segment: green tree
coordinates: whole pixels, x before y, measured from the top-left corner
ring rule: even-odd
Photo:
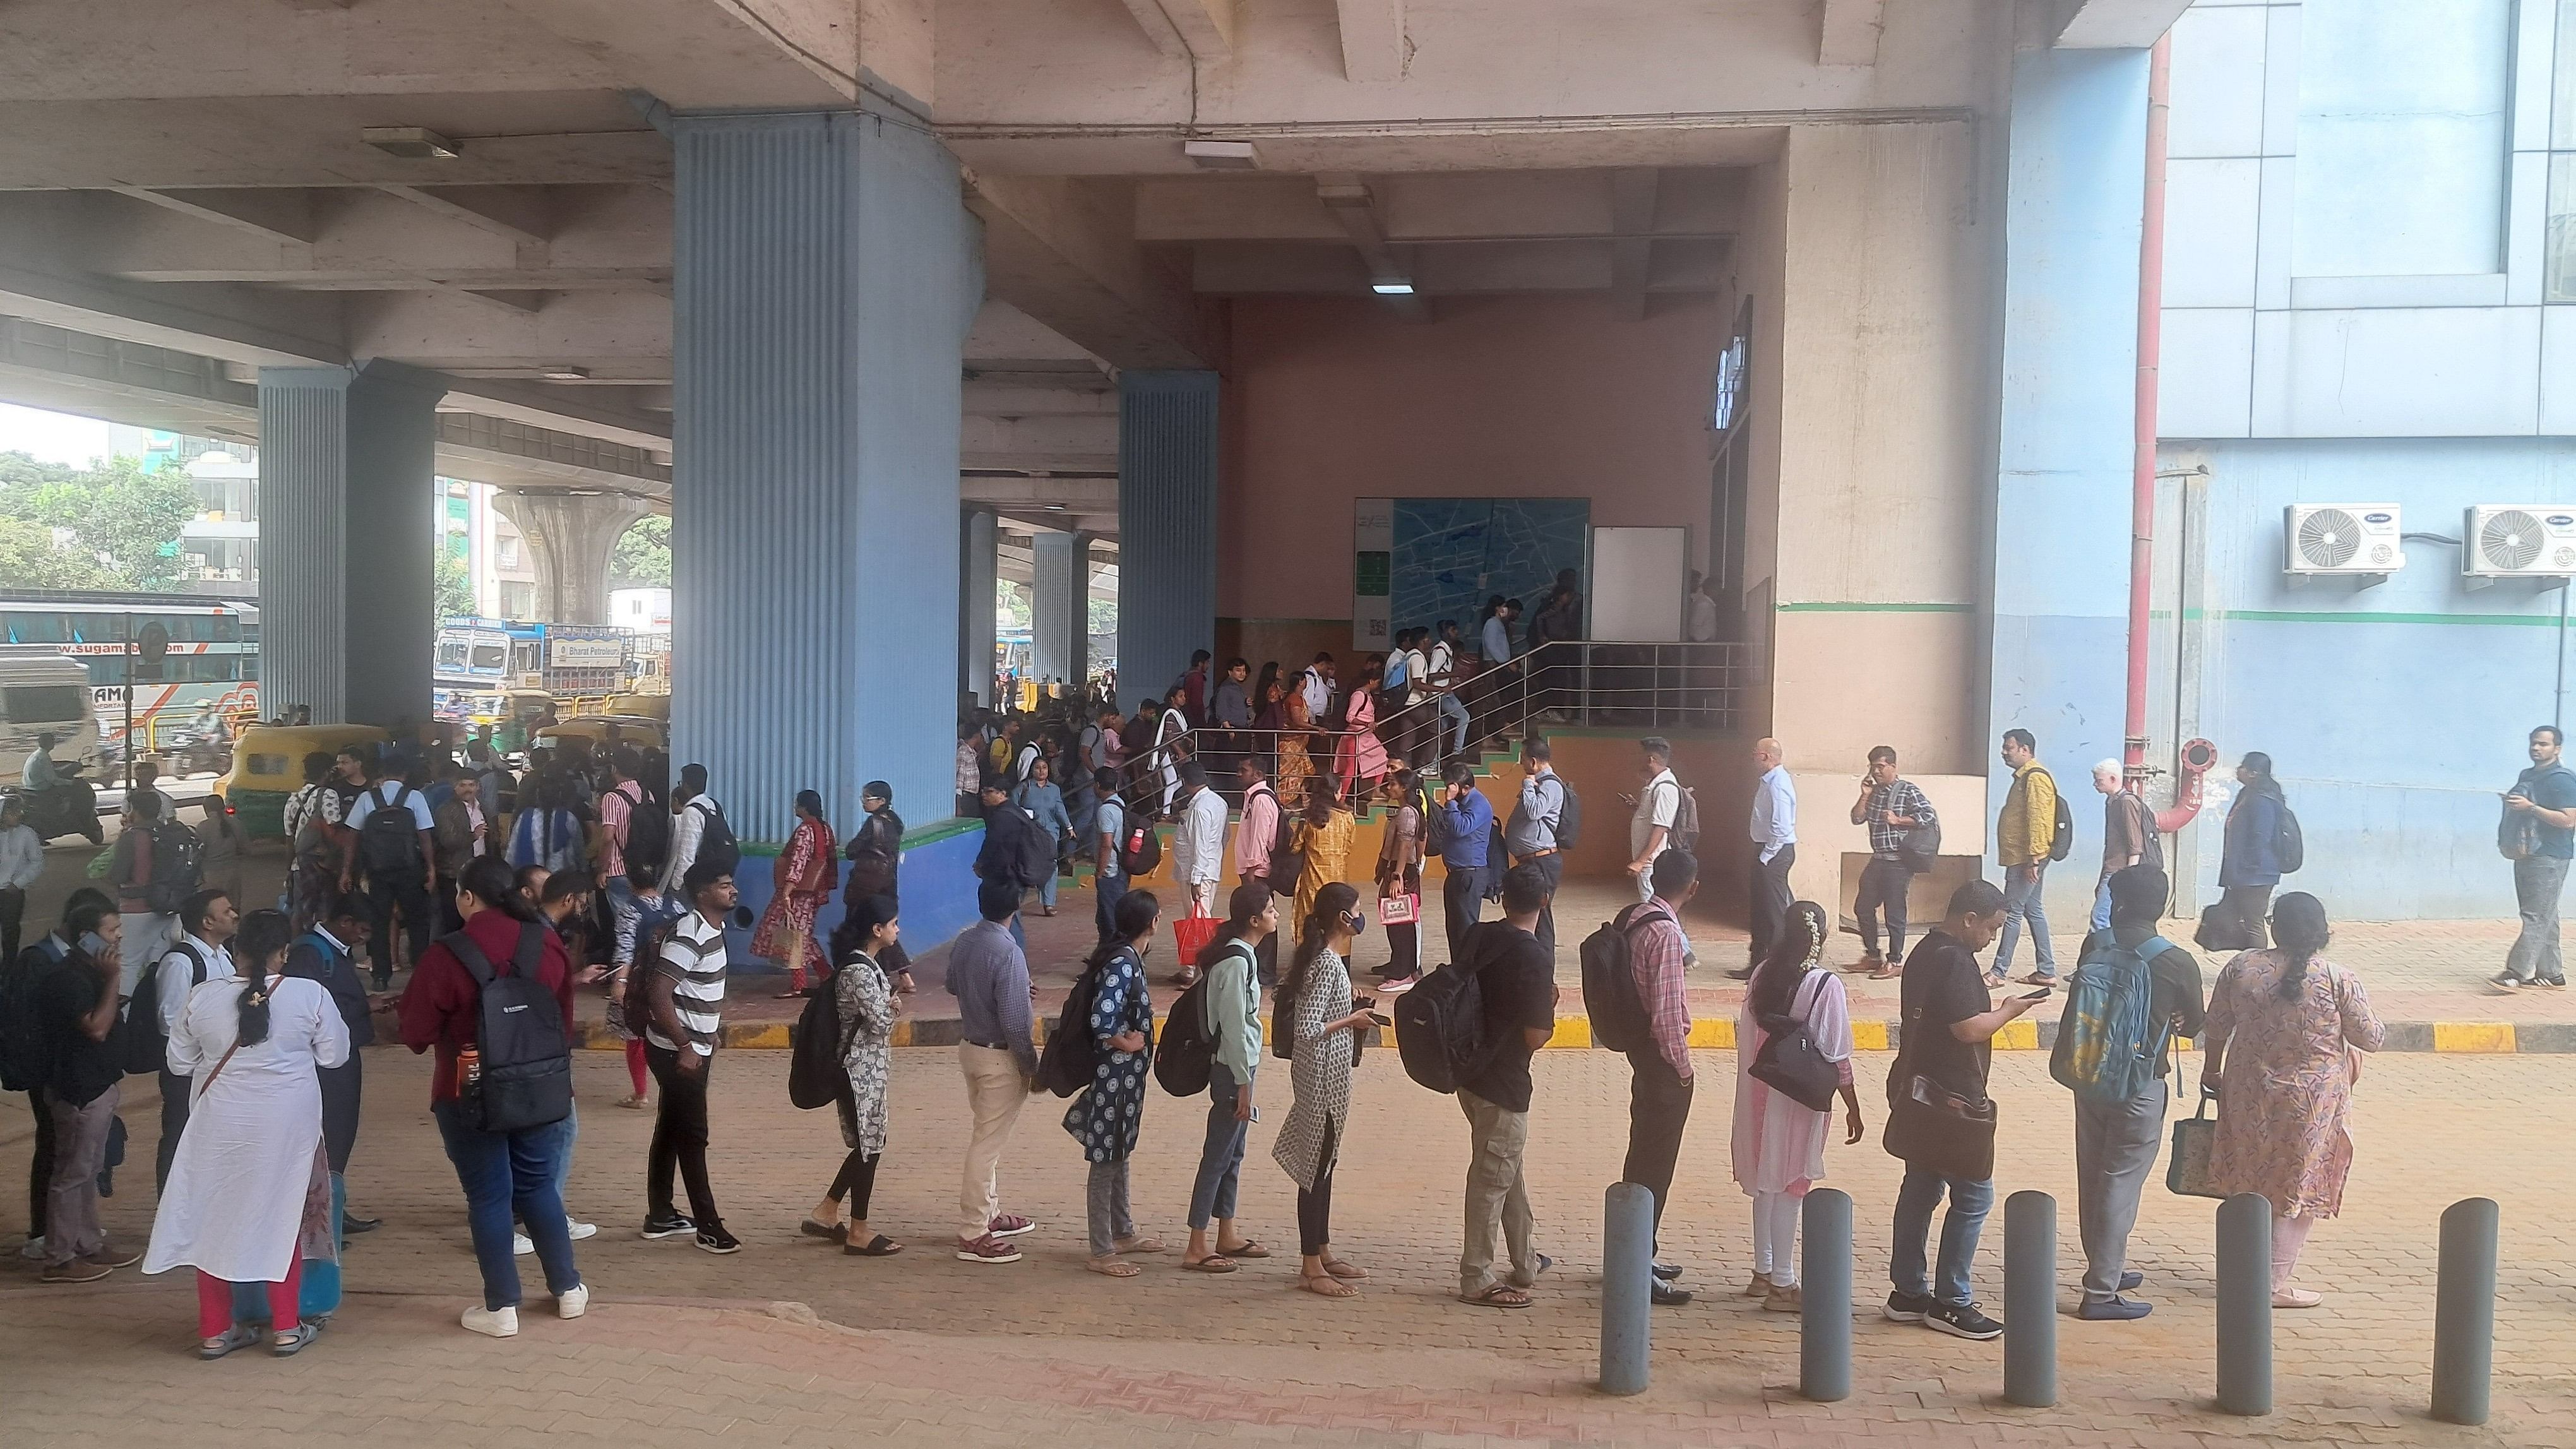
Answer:
[[[0,456],[0,516],[41,528],[67,530],[71,538],[64,551],[97,561],[105,577],[93,586],[167,591],[177,583],[180,530],[197,513],[193,490],[184,476],[173,473],[143,474],[132,459],[118,458],[100,467],[69,472],[17,455]]]
[[[667,516],[648,514],[631,525],[614,546],[608,569],[611,588],[644,587],[670,587],[672,579],[670,520]]]
[[[455,553],[443,538],[434,541],[434,591],[435,607],[439,618],[474,616],[477,612],[475,594],[466,561]]]
[[[19,518],[0,516],[0,577],[16,587],[55,589],[94,589],[114,587],[114,581],[92,556],[77,550],[57,547],[48,528]]]

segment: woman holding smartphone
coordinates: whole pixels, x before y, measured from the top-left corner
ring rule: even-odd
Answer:
[[[1356,888],[1344,882],[1323,885],[1299,927],[1296,949],[1280,986],[1273,1016],[1289,1024],[1294,1102],[1274,1146],[1273,1158],[1298,1185],[1297,1212],[1302,1259],[1299,1286],[1322,1297],[1347,1298],[1358,1295],[1351,1282],[1367,1278],[1366,1271],[1335,1257],[1329,1241],[1332,1179],[1349,1110],[1351,1078],[1361,1034],[1376,1024],[1369,1011],[1355,1001],[1346,958],[1365,923]]]

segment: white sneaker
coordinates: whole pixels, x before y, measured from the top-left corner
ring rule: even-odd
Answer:
[[[573,1240],[582,1240],[593,1236],[599,1231],[595,1224],[573,1220],[567,1217],[568,1236]]]
[[[585,1313],[589,1299],[589,1290],[585,1284],[557,1296],[559,1319],[578,1319]]]
[[[514,1233],[513,1243],[514,1249],[514,1256],[525,1256],[532,1255],[535,1250],[532,1241],[523,1233]]]
[[[46,1252],[45,1239],[41,1236],[30,1236],[21,1250],[20,1257],[31,1260],[43,1260]]]
[[[461,1317],[462,1326],[468,1330],[488,1337],[501,1338],[515,1336],[518,1331],[518,1316],[516,1307],[506,1307],[496,1310],[474,1307],[466,1310]]]

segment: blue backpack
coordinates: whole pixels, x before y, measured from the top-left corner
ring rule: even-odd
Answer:
[[[2131,1101],[2143,1093],[2154,1077],[2170,1036],[2171,1023],[2154,1012],[2151,962],[2174,946],[2158,935],[2134,947],[2121,945],[2104,933],[2073,974],[2052,1053],[2051,1075],[2083,1099],[2106,1105]]]

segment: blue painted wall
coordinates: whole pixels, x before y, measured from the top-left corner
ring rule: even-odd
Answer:
[[[2091,904],[2102,812],[2082,807],[2090,764],[2120,753],[2124,691],[2136,310],[2147,52],[2040,50],[2019,54],[2013,68],[2007,185],[2002,399],[1990,606],[1989,813],[2002,802],[2011,778],[1991,753],[2001,730],[2026,728],[2072,803],[2079,836],[2074,856],[2051,872],[2047,901],[2052,927],[2069,928]]]
[[[2560,662],[2567,653],[2560,592],[2518,583],[2468,590],[2456,548],[2424,540],[2406,542],[2407,566],[2384,584],[2362,590],[2323,581],[2292,589],[2282,571],[2284,507],[2293,502],[2397,502],[2407,531],[2460,537],[2466,505],[2483,502],[2576,504],[2576,439],[2364,439],[2166,444],[2165,469],[2207,464],[2205,658],[2200,674],[2200,727],[2231,764],[2248,748],[2270,753],[2306,835],[2308,865],[2290,884],[2318,895],[2335,917],[2492,917],[2513,912],[2509,868],[2493,848],[2499,793],[2527,763],[2523,743],[2531,726],[2563,720]],[[2160,618],[2153,720],[2161,755],[2173,721],[2173,620]],[[2215,900],[2219,824],[2203,824],[2197,902]]]

